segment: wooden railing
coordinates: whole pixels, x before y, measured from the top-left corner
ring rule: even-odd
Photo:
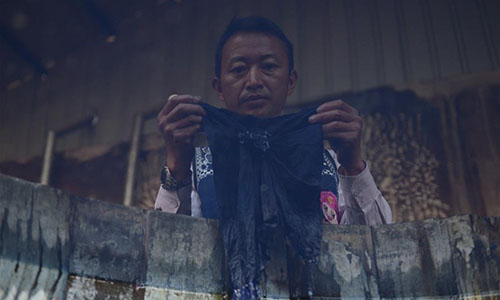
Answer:
[[[99,298],[154,299],[172,296],[179,298],[221,298],[228,291],[222,243],[217,221],[138,209],[80,197],[45,186],[0,175],[0,298],[16,299],[23,296],[64,299]],[[438,297],[485,295],[500,297],[500,218],[464,215],[444,219],[376,226],[324,226],[321,257],[312,274],[314,297],[359,297],[363,298]],[[271,298],[287,298],[291,296],[301,296],[300,263],[286,246],[282,239],[276,238],[262,284],[264,296]]]

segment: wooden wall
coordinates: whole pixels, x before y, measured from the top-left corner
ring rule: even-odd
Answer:
[[[77,132],[58,140],[58,149],[72,149],[101,144],[113,144],[130,139],[133,116],[160,106],[171,92],[183,92],[201,95],[209,102],[216,103],[209,83],[213,72],[213,57],[216,40],[232,16],[256,13],[272,18],[281,25],[296,47],[296,62],[299,75],[299,85],[288,103],[294,105],[343,91],[357,91],[381,85],[439,79],[457,75],[498,69],[500,52],[500,2],[495,0],[360,0],[352,1],[330,0],[269,0],[247,1],[218,0],[214,1],[191,0],[177,1],[143,1],[144,7],[134,7],[136,11],[116,24],[118,35],[116,42],[109,44],[96,39],[84,46],[56,58],[47,78],[43,80],[35,74],[21,79],[19,87],[0,90],[0,161],[29,159],[42,153],[47,130],[61,128],[94,112],[100,116],[100,122],[94,130]],[[3,73],[13,61],[7,45],[1,45],[0,57],[11,59],[1,63]],[[144,131],[155,131],[154,122],[149,122]],[[96,1],[111,6],[112,1]]]

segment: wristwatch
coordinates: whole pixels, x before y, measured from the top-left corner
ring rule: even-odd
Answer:
[[[165,164],[162,169],[161,176],[161,187],[169,191],[176,191],[182,188],[191,184],[191,172],[189,172],[189,176],[186,178],[182,180],[178,181],[172,176],[170,171],[166,165],[167,164]]]

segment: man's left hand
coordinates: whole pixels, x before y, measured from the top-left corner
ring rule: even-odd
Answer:
[[[308,120],[312,123],[322,123],[323,137],[328,140],[333,149],[337,155],[337,159],[341,166],[338,171],[344,175],[356,175],[362,172],[365,168],[365,164],[361,157],[360,143],[362,130],[362,120],[357,110],[341,100],[335,100],[324,103],[317,108],[317,113],[311,116]]]

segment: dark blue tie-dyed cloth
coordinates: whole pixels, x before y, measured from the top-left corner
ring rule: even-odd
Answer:
[[[207,113],[203,120],[203,125],[211,151],[214,175],[213,173],[218,216],[220,221],[232,285],[235,291],[234,297],[251,298],[257,297],[260,274],[268,258],[267,251],[267,240],[270,229],[280,225],[285,228],[286,237],[305,262],[314,263],[318,257],[320,249],[322,212],[319,202],[324,158],[321,125],[317,124],[313,125],[309,124],[308,117],[315,113],[315,108],[304,110],[298,113],[267,119],[238,115],[227,110],[215,108],[206,104],[201,104]],[[248,287],[252,287],[252,291],[247,291]]]

